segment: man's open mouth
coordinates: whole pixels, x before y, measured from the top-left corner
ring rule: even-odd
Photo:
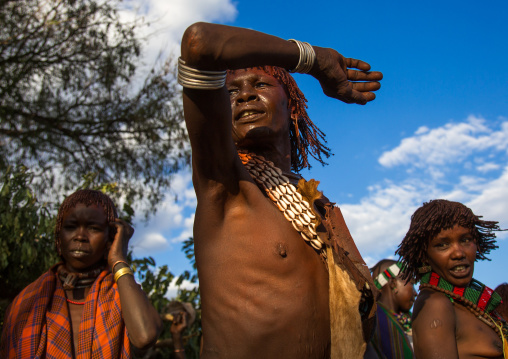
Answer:
[[[256,120],[258,117],[264,114],[264,112],[255,110],[247,110],[240,112],[240,113],[237,117],[237,121],[242,122],[247,122]]]

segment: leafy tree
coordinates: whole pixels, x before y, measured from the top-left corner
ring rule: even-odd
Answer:
[[[192,264],[193,271],[185,271],[176,280],[175,285],[179,288],[175,300],[190,303],[196,310],[196,318],[192,325],[184,331],[183,337],[187,359],[195,359],[199,358],[200,346],[200,342],[202,334],[201,325],[201,300],[198,284],[192,289],[186,289],[181,286],[184,280],[188,280],[192,283],[197,283],[198,280],[194,254],[194,242],[192,237],[184,242],[182,249]],[[132,264],[138,278],[141,282],[143,289],[148,295],[155,308],[163,315],[165,312],[170,300],[167,296],[168,289],[175,276],[169,272],[166,265],[157,268],[154,260],[151,256],[147,258],[137,259],[133,260]],[[154,359],[157,358],[170,358],[173,351],[173,343],[170,330],[171,322],[165,321],[163,330],[155,347],[146,354],[144,358]]]
[[[202,334],[201,321],[201,300],[198,282],[197,269],[194,250],[194,239],[191,237],[183,243],[182,250],[192,265],[193,271],[184,271],[184,273],[180,275],[175,284],[176,284],[179,288],[185,279],[197,285],[193,289],[189,290],[181,287],[178,292],[177,299],[182,302],[186,302],[191,303],[196,310],[196,319],[192,326],[188,330],[186,353],[186,358],[199,358],[200,346],[200,342]]]
[[[58,260],[54,244],[54,232],[55,218],[50,204],[38,202],[30,186],[33,177],[25,167],[14,168],[8,167],[6,171],[0,178],[0,289],[0,323],[7,306],[22,289],[37,278]]]
[[[39,176],[37,192],[54,195],[56,187],[66,191],[76,188],[83,174],[95,172],[103,183],[117,181],[122,193],[133,198],[149,198],[153,210],[170,182],[170,176],[188,163],[189,156],[180,100],[180,94],[176,84],[173,61],[169,60],[158,70],[153,69],[142,82],[135,72],[141,60],[141,41],[135,32],[143,23],[138,20],[129,23],[121,21],[118,11],[120,0],[2,0],[0,4],[0,111],[0,170],[5,171],[9,165],[25,163]]]

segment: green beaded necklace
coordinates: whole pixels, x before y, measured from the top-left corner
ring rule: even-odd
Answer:
[[[506,321],[498,315],[495,309],[502,301],[500,295],[479,281],[472,279],[468,286],[464,287],[454,286],[434,272],[428,272],[422,276],[421,281],[420,290],[426,288],[430,288],[444,293],[452,302],[456,301],[471,311],[475,316],[493,329],[501,338],[506,356],[507,344],[506,339],[508,335],[508,325]]]

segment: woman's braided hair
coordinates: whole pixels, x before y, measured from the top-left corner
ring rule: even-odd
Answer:
[[[309,161],[309,155],[323,165],[327,165],[322,156],[328,159],[331,154],[330,149],[324,144],[326,143],[325,134],[312,122],[307,113],[307,101],[304,95],[298,87],[292,76],[283,68],[271,66],[258,67],[276,79],[283,87],[288,98],[288,107],[291,111],[292,115],[292,120],[290,124],[291,162],[291,167],[294,172],[298,172],[304,168],[311,168]],[[228,73],[234,73],[234,70],[229,70]]]
[[[113,222],[118,217],[116,208],[110,197],[100,191],[88,189],[83,189],[77,191],[65,198],[59,208],[57,216],[55,232],[55,241],[57,252],[61,256],[60,239],[60,233],[64,217],[67,211],[73,208],[80,203],[86,206],[95,205],[99,206],[103,208],[108,222]]]
[[[427,260],[427,252],[429,241],[443,230],[449,229],[456,225],[469,229],[474,239],[477,246],[477,251],[476,260],[489,260],[486,256],[492,250],[498,248],[496,244],[496,234],[492,232],[501,230],[497,222],[481,220],[482,216],[477,216],[467,207],[461,203],[441,199],[437,199],[425,203],[415,211],[411,218],[411,222],[410,227],[406,235],[400,244],[396,252],[401,258],[400,260],[403,264],[404,269],[402,278],[406,280],[421,278],[418,270]]]

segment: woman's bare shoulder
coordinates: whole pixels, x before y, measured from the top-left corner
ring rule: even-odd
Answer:
[[[420,313],[424,314],[425,313],[431,312],[436,314],[441,313],[453,313],[453,305],[449,298],[443,293],[429,288],[423,288],[419,293],[415,301],[413,309],[413,318],[417,318]]]

